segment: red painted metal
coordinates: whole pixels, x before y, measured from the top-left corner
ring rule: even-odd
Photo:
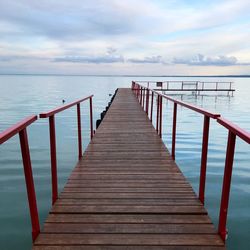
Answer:
[[[47,118],[60,112],[80,103],[89,99],[94,96],[92,95],[90,96],[89,96],[85,98],[78,100],[74,102],[72,102],[66,105],[61,106],[57,108],[45,113],[41,113],[39,116],[41,117],[39,118]]]
[[[208,148],[209,130],[210,118],[216,119],[218,123],[228,129],[228,139],[226,156],[224,174],[221,201],[219,221],[218,232],[223,240],[226,241],[227,232],[226,228],[227,216],[229,200],[231,180],[233,165],[236,136],[242,139],[250,145],[250,133],[241,128],[222,117],[220,117],[220,114],[215,114],[210,112],[206,110],[184,102],[177,100],[165,95],[159,93],[153,90],[149,89],[152,93],[153,96],[154,92],[156,94],[157,102],[156,131],[161,137],[161,128],[162,106],[162,98],[172,101],[174,103],[173,114],[172,142],[172,158],[175,159],[175,151],[176,131],[177,109],[177,104],[187,108],[204,115],[203,135],[202,150],[201,161],[200,178],[199,198],[204,205],[205,197],[206,171],[207,165],[207,156]],[[141,86],[137,82],[136,85]],[[153,100],[151,105],[153,108]],[[151,118],[152,120],[152,113]]]
[[[15,135],[19,133],[19,136],[22,156],[23,166],[25,178],[27,195],[28,199],[30,214],[32,230],[32,238],[33,242],[34,242],[40,232],[40,228],[38,211],[37,206],[35,189],[32,170],[32,166],[30,156],[30,155],[27,132],[26,128],[35,121],[37,120],[37,116],[36,115],[32,115],[21,121],[15,125],[7,129],[1,133],[0,134],[0,144],[4,143],[6,141]]]
[[[25,128],[19,132],[20,143],[21,147],[22,157],[24,169],[27,193],[29,205],[30,214],[31,218],[32,230],[32,238],[33,242],[34,242],[40,232],[40,228],[38,211],[37,206],[35,189],[32,170],[28,140],[28,138],[26,128]]]
[[[147,89],[146,92],[146,113],[148,116],[149,110],[149,89]]]
[[[81,130],[81,126],[80,103],[88,100],[89,98],[90,108],[90,134],[91,140],[94,134],[93,129],[93,122],[92,103],[92,99],[93,95],[87,97],[68,104],[57,108],[52,110],[48,112],[46,112],[39,114],[40,118],[49,118],[49,123],[50,143],[51,165],[52,190],[52,203],[53,205],[56,201],[58,197],[58,193],[57,172],[57,167],[56,146],[56,142],[55,121],[55,114],[56,114],[69,108],[76,105],[77,107],[77,112],[78,134],[78,156],[80,160],[80,158],[82,154],[82,147]]]
[[[77,106],[77,118],[78,134],[78,154],[79,160],[81,159],[82,155],[82,141],[81,126],[81,118],[80,103],[78,103]]]
[[[50,145],[51,163],[51,169],[52,187],[52,205],[55,203],[58,197],[58,193],[57,174],[57,166],[56,147],[56,143],[55,124],[55,119],[54,115],[53,115],[49,117],[49,123],[50,141]]]
[[[140,105],[142,105],[142,87],[140,87]]]
[[[36,115],[32,115],[19,122],[11,127],[0,133],[0,145],[18,133],[22,130],[24,129],[38,119]]]
[[[220,117],[220,114],[213,113],[206,110],[202,108],[194,106],[194,105],[186,103],[182,101],[174,99],[168,96],[161,94],[157,93],[162,96],[163,96],[163,98],[167,99],[182,106],[192,110],[204,115],[210,117],[214,119],[218,119],[216,118]]]
[[[153,111],[154,101],[153,103],[154,98],[154,94],[152,91],[151,100],[151,108],[150,121],[152,122],[153,115]]]
[[[229,131],[228,136],[227,148],[225,164],[224,173],[223,183],[221,200],[220,211],[219,219],[218,232],[223,240],[225,241],[226,240],[227,232],[226,228],[227,216],[229,200],[230,190],[232,172],[234,156],[235,147],[236,135],[231,131]]]
[[[173,110],[173,118],[172,133],[172,150],[171,152],[173,160],[175,160],[175,152],[176,136],[176,129],[177,113],[177,103],[174,103]]]
[[[236,125],[222,117],[221,117],[217,119],[217,122],[226,128],[230,131],[234,133],[234,134],[238,136],[242,139],[249,144],[250,144],[250,133]]]
[[[144,88],[142,86],[142,95],[141,99],[142,97],[141,105],[143,108],[144,96]]]
[[[143,96],[142,107],[144,111],[145,103],[145,88],[143,88]]]
[[[90,136],[92,140],[93,137],[93,115],[92,100],[92,95],[89,99],[90,105]]]
[[[161,96],[157,95],[157,109],[156,124],[156,130],[158,134],[159,128],[159,101],[160,97]]]
[[[160,105],[159,112],[159,135],[161,139],[162,137],[162,96],[160,96],[159,107]]]
[[[199,198],[202,203],[204,205],[205,191],[206,175],[207,161],[208,143],[209,135],[209,129],[210,117],[206,116],[204,116],[203,135],[202,149],[201,160],[200,175],[200,179],[199,194]]]

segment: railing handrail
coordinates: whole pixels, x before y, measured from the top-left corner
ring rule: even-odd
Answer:
[[[200,107],[198,107],[194,105],[178,100],[170,97],[164,94],[162,94],[155,90],[149,88],[145,88],[152,92],[157,94],[157,95],[161,96],[166,99],[173,102],[178,104],[187,108],[195,111],[202,114],[214,119],[218,119],[216,118],[220,117],[220,114],[210,112]],[[138,85],[140,86],[144,88],[144,86]]]
[[[168,100],[178,104],[182,106],[197,112],[201,114],[205,115],[211,118],[216,119],[219,117],[220,117],[220,114],[214,113],[213,113],[202,108],[191,104],[189,103],[184,102],[170,97],[164,94],[161,94],[156,91],[152,90],[163,97]]]
[[[37,116],[36,115],[32,115],[24,119],[0,133],[0,144],[4,143],[6,141],[18,133],[22,130],[24,129],[31,124],[36,120],[37,120]]]
[[[56,143],[56,134],[55,119],[55,115],[58,113],[74,106],[77,106],[77,117],[78,139],[78,154],[79,160],[81,159],[82,155],[82,141],[81,120],[81,111],[80,106],[81,102],[83,102],[87,100],[89,100],[90,113],[90,137],[92,140],[94,134],[93,127],[93,120],[92,101],[92,97],[95,95],[91,95],[86,97],[70,103],[66,105],[61,106],[47,112],[40,113],[39,117],[42,118],[49,118],[49,122],[50,144],[51,165],[52,187],[52,205],[55,203],[58,197],[58,190],[57,169],[57,164]]]
[[[205,192],[206,176],[207,160],[210,118],[216,119],[216,121],[227,129],[228,129],[228,135],[226,155],[222,188],[221,200],[220,207],[219,217],[218,232],[224,242],[227,237],[227,229],[226,229],[229,200],[230,193],[231,179],[233,167],[236,137],[239,137],[249,144],[250,144],[250,133],[231,122],[220,116],[220,114],[214,114],[206,110],[184,102],[177,100],[141,85],[133,81],[132,84],[132,89],[137,97],[139,102],[143,109],[146,106],[145,112],[148,114],[149,99],[150,98],[146,98],[146,105],[144,103],[145,98],[144,97],[146,92],[147,97],[149,97],[149,92],[152,91],[151,104],[151,110],[150,119],[152,122],[153,100],[154,93],[158,95],[157,102],[156,129],[159,136],[162,137],[162,99],[163,97],[173,102],[174,103],[173,112],[172,139],[172,150],[171,154],[174,161],[175,159],[175,148],[176,132],[177,104],[181,105],[200,113],[204,115],[202,148],[201,159],[200,175],[199,196],[200,201],[204,204],[205,200]],[[231,89],[231,82],[230,87]]]
[[[202,114],[210,117],[217,120],[217,122],[227,129],[232,132],[243,140],[249,144],[250,144],[250,132],[247,131],[238,126],[237,124],[233,123],[220,115],[221,114],[214,113],[202,108],[191,104],[186,102],[181,101],[160,93],[156,90],[148,88],[139,84],[138,84],[140,87],[145,88],[152,92],[152,93],[156,93],[158,95],[163,97],[168,100],[173,102],[190,109]],[[136,83],[139,81],[135,82]]]
[[[95,95],[91,95],[89,96],[70,103],[69,104],[58,107],[47,112],[40,113],[39,117],[42,118],[47,118],[60,112],[80,103],[89,99],[93,97]]]
[[[33,243],[40,232],[40,227],[38,211],[37,206],[35,189],[32,170],[32,163],[31,163],[29,146],[27,132],[27,127],[35,121],[37,120],[38,116],[36,115],[31,115],[12,126],[8,128],[4,131],[0,133],[0,145],[15,135],[19,134],[21,149],[24,170],[26,186],[27,193],[32,227],[32,237]],[[51,163],[52,189],[52,204],[56,201],[58,195],[57,172],[56,147],[55,122],[55,114],[76,105],[77,107],[77,114],[78,136],[79,158],[82,157],[82,146],[81,123],[81,117],[80,106],[81,102],[85,101],[89,99],[90,113],[90,133],[92,139],[93,135],[93,122],[92,99],[93,95],[75,101],[68,104],[40,114],[40,118],[49,118],[50,141]]]
[[[30,153],[28,139],[27,130],[26,128],[35,121],[37,120],[37,115],[32,115],[22,120],[4,131],[0,135],[0,144],[5,142],[12,137],[17,134],[19,134],[20,143],[22,156],[23,165],[27,194],[31,220],[32,232],[32,237],[33,243],[40,232],[40,227],[38,211],[37,206],[35,189],[32,170],[32,166],[30,157]]]
[[[247,131],[243,129],[237,125],[231,122],[223,117],[219,117],[218,119],[217,117],[217,122],[223,126],[236,135],[249,144],[250,144],[250,133]]]

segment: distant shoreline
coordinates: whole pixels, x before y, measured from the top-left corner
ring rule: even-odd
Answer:
[[[227,77],[236,78],[250,78],[250,75],[126,75],[128,74],[120,75],[114,75],[110,74],[103,75],[85,74],[26,74],[20,73],[15,74],[7,73],[0,73],[0,76],[73,76],[96,77],[178,77],[189,77],[187,78],[195,77],[199,78],[203,77],[208,78],[214,77],[223,78],[229,78]]]

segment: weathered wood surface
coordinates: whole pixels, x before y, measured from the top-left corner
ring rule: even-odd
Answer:
[[[46,221],[42,232],[34,243],[33,249],[37,250],[44,249],[52,250],[59,249],[72,249],[103,250],[111,249],[130,250],[134,249],[143,250],[153,249],[158,250],[172,250],[181,249],[194,250],[203,249],[220,250],[225,249],[224,244],[218,235],[205,209],[198,199],[192,188],[170,156],[169,153],[130,89],[119,89],[115,98],[110,108],[83,156],[75,168],[58,200],[52,208]]]

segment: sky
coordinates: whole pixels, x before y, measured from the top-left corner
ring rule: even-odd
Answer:
[[[211,75],[250,74],[250,0],[189,0],[71,0],[0,0],[0,74],[57,74],[136,75]]]

